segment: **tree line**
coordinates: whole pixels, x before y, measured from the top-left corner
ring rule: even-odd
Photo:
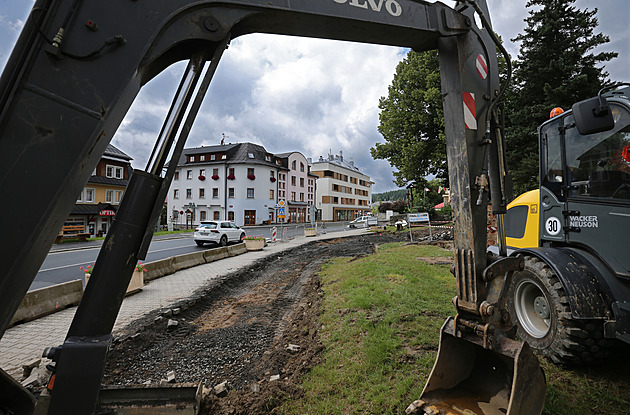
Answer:
[[[537,127],[549,118],[550,110],[557,106],[568,110],[573,103],[595,96],[604,85],[609,83],[608,74],[601,65],[618,56],[616,52],[594,52],[595,47],[609,43],[609,37],[595,31],[598,25],[597,10],[579,9],[574,6],[575,0],[529,0],[525,6],[529,8],[525,31],[512,40],[521,42],[518,56],[514,61],[513,80],[505,96],[505,116],[506,156],[516,195],[538,187],[538,144]],[[373,159],[387,159],[396,170],[394,183],[400,187],[406,187],[413,182],[417,190],[429,184],[426,176],[432,175],[448,187],[448,173],[438,57],[436,51],[417,53],[411,50],[404,60],[399,63],[387,96],[380,99],[379,131],[386,141],[371,148]],[[506,65],[500,60],[500,69]]]

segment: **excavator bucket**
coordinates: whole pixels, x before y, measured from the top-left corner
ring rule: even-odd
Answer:
[[[488,341],[474,332],[456,335],[454,318],[449,317],[442,328],[437,359],[420,399],[413,404],[419,409],[423,409],[425,414],[436,415],[532,415],[541,414],[544,406],[546,387],[545,376],[528,344],[507,338],[495,340],[491,348],[483,347]]]

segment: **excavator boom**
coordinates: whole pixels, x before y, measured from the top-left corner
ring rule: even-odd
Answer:
[[[2,336],[81,191],[142,86],[174,62],[188,59],[188,67],[146,170],[134,172],[63,346],[48,351],[55,364],[55,381],[49,413],[90,413],[94,409],[112,329],[135,263],[145,255],[158,208],[170,184],[175,163],[164,169],[172,149],[176,161],[222,54],[232,38],[255,32],[333,39],[407,47],[420,51],[434,49],[439,51],[457,256],[458,310],[472,320],[491,320],[490,315],[479,310],[489,298],[498,305],[497,287],[487,287],[492,278],[486,279],[486,206],[491,188],[495,214],[506,210],[503,180],[505,174],[496,111],[500,91],[496,47],[485,0],[458,2],[454,9],[437,2],[402,0],[246,0],[201,1],[173,0],[151,1],[37,0],[0,80],[0,192],[11,197],[23,211],[18,222],[7,212],[0,216],[0,226],[6,241],[0,254],[0,330]],[[0,378],[0,403],[12,401],[24,391],[2,371]],[[31,404],[26,397],[8,406],[27,409]],[[492,269],[507,274],[515,265],[504,263]],[[475,24],[475,14],[484,23],[480,28]],[[455,337],[459,336],[461,325],[454,327]],[[40,186],[44,174],[47,186]]]

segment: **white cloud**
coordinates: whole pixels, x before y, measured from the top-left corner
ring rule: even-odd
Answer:
[[[368,149],[383,139],[377,131],[379,98],[386,95],[398,62],[402,59],[401,49],[389,47],[291,37],[263,35],[248,35],[234,40],[225,53],[188,141],[189,146],[219,143],[222,132],[229,136],[228,141],[250,141],[262,144],[271,152],[300,151],[306,156],[316,158],[331,151],[337,154],[341,149],[346,157],[353,157],[356,164],[376,182],[375,191],[384,191],[393,189],[391,168],[386,161],[373,161]],[[112,142],[133,157],[135,167],[144,167],[176,89],[185,64],[178,63],[165,71],[143,88]],[[630,12],[630,2],[619,0],[598,0],[595,5],[589,0],[577,0],[576,7],[599,7],[599,30],[612,38],[605,50],[619,51],[620,57],[605,66],[613,79],[628,81],[628,59],[630,43],[630,30],[627,23]],[[510,40],[524,30],[527,15],[526,0],[488,0],[491,20],[513,57],[517,56],[519,47]],[[29,1],[0,0],[0,35],[5,41],[0,44],[0,68],[6,59],[33,3]],[[453,6],[455,1],[445,0],[446,5]]]

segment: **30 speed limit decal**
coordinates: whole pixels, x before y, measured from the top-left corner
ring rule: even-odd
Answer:
[[[556,217],[550,217],[546,220],[545,225],[545,230],[547,234],[551,236],[555,236],[559,234],[562,228],[561,221]]]

